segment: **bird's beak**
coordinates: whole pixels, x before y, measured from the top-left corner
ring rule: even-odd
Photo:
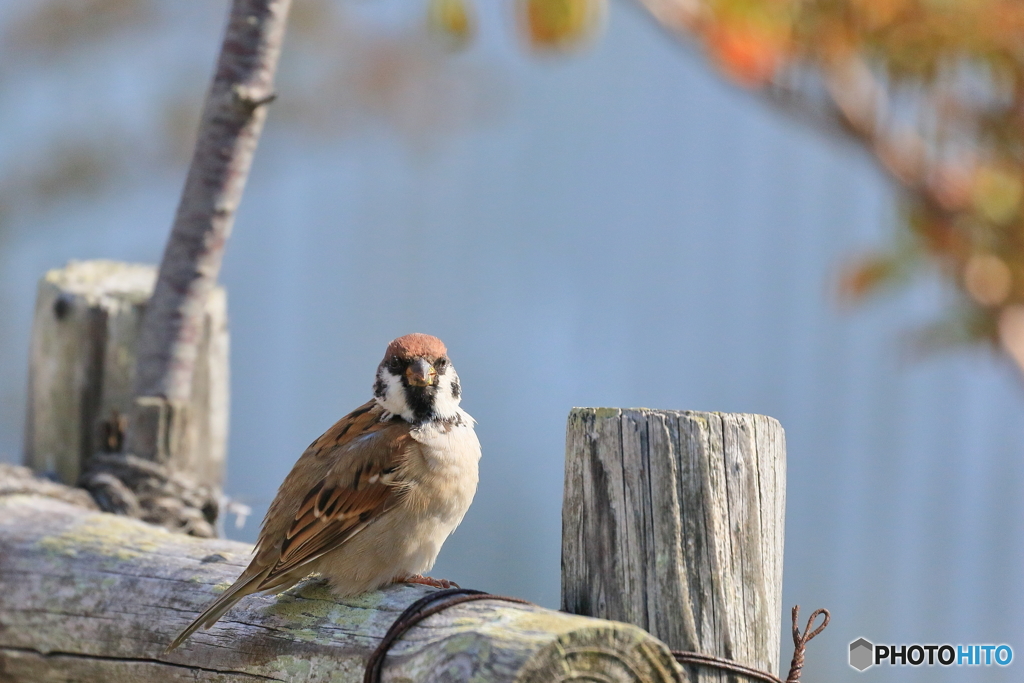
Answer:
[[[423,387],[435,384],[437,372],[434,367],[424,359],[420,358],[412,362],[408,367],[405,372],[408,382],[412,386]]]

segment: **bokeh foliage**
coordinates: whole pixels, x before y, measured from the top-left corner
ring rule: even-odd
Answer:
[[[1024,2],[1014,0],[640,0],[669,31],[701,45],[715,65],[733,81],[794,114],[857,141],[902,188],[903,230],[890,249],[859,258],[841,274],[841,294],[854,300],[901,282],[924,268],[936,268],[963,296],[931,331],[928,342],[988,341],[1000,345],[1024,367]]]
[[[854,300],[903,282],[922,269],[936,269],[963,295],[932,331],[931,341],[988,341],[1000,344],[1024,367],[1024,3],[1019,0],[637,0],[670,32],[701,48],[724,76],[782,109],[861,145],[902,188],[903,230],[889,249],[857,258],[839,277],[842,295]],[[304,0],[295,3],[280,81],[284,96],[275,107],[274,124],[308,137],[341,135],[366,124],[392,127],[418,147],[496,113],[502,98],[501,76],[457,57],[478,32],[477,0],[421,0],[422,23],[399,31],[372,30],[351,20],[345,0]],[[0,162],[0,235],[14,214],[46,208],[71,196],[96,195],[127,179],[183,166],[190,148],[207,66],[183,61],[179,78],[167,77],[152,126],[132,129],[112,120],[105,125],[56,129],[44,149],[10,152]],[[13,14],[0,44],[0,96],[17,87],[12,75],[22,68],[58,71],[100,45],[130,34],[158,33],[174,0],[34,0]],[[607,17],[607,0],[507,0],[510,33],[519,36],[525,51],[562,53],[593,42]],[[210,11],[225,14],[225,0]]]

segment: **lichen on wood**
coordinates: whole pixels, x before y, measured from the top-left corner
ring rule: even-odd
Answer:
[[[53,681],[87,683],[124,683],[142,680],[191,681],[286,681],[299,683],[361,681],[366,660],[402,609],[434,589],[417,585],[400,585],[338,601],[320,579],[312,578],[279,595],[248,596],[211,629],[197,633],[179,649],[165,656],[163,649],[209,600],[226,588],[248,562],[251,545],[175,534],[136,520],[95,512],[47,497],[14,493],[0,496],[0,679],[7,683]],[[421,622],[395,643],[385,661],[383,682],[476,681],[535,683],[596,678],[610,683],[682,681],[682,674],[665,645],[635,626],[566,614],[536,606],[484,601],[455,606]]]

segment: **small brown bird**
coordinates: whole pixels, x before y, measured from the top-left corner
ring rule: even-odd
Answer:
[[[480,446],[473,427],[475,421],[459,407],[462,387],[442,341],[430,335],[410,334],[391,341],[377,370],[373,399],[345,416],[307,448],[283,482],[264,519],[252,561],[232,586],[210,604],[166,649],[173,650],[199,628],[209,628],[241,598],[252,593],[285,590],[313,572],[324,575],[337,597],[349,596],[403,581],[445,587],[451,582],[420,576],[432,567],[444,541],[460,523],[471,503],[477,487]]]

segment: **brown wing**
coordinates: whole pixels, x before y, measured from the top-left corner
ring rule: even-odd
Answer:
[[[382,409],[371,401],[343,418],[309,446],[283,484],[268,514],[258,545],[256,564],[273,567],[260,583],[257,591],[274,587],[282,576],[339,547],[398,502],[406,487],[402,474],[411,440],[408,423],[400,420],[381,422]],[[296,507],[282,492],[306,489],[307,494]]]

